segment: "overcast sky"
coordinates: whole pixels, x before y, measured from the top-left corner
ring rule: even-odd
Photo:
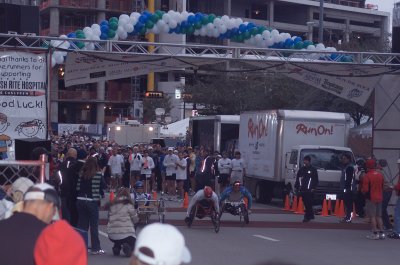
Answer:
[[[399,2],[400,0],[367,0],[366,3],[367,4],[373,4],[378,5],[378,10],[383,11],[390,12],[391,14],[394,4],[394,2]]]

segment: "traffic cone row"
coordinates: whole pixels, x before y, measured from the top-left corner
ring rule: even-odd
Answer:
[[[110,194],[109,199],[111,203],[114,199],[115,197],[115,195],[114,191],[111,191]]]
[[[290,211],[290,206],[289,195],[286,195],[285,199],[284,208],[282,210],[286,211]]]
[[[302,197],[300,197],[299,200],[297,207],[297,210],[294,212],[297,214],[304,214],[304,207]]]
[[[296,212],[297,210],[297,196],[294,196],[291,210],[292,212]]]

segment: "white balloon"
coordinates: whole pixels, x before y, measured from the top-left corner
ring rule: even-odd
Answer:
[[[282,36],[280,35],[277,35],[273,36],[274,43],[278,43],[283,41],[284,40]]]
[[[94,44],[92,43],[88,43],[90,44],[86,46],[86,49],[89,50],[94,50],[95,48]]]
[[[62,64],[64,62],[64,58],[60,52],[54,52],[54,53],[53,55],[57,64]]]
[[[180,13],[176,12],[173,17],[176,22],[177,20],[177,23],[180,23],[184,20],[182,15]]]
[[[190,14],[186,11],[184,11],[181,13],[181,17],[182,15],[183,20],[187,20],[187,19],[189,15]]]
[[[139,19],[135,17],[131,17],[127,23],[127,24],[131,24],[131,25],[135,26],[138,20]]]
[[[95,40],[100,40],[100,38],[101,37],[97,36],[94,35],[92,39]]]
[[[279,31],[275,29],[271,31],[271,35],[274,36],[278,36],[279,35]]]
[[[64,41],[60,46],[60,48],[67,49],[70,47],[70,43],[68,41]]]
[[[254,45],[256,44],[254,37],[251,38],[247,40],[249,44]]]
[[[221,23],[222,25],[222,20],[219,18],[215,18],[213,22],[214,25],[219,26]]]
[[[67,39],[68,39],[68,36],[67,36],[63,34],[64,35],[62,35],[58,38]]]
[[[85,27],[82,31],[86,34],[86,32],[90,31],[88,30],[92,31],[93,30],[89,27]]]
[[[50,45],[53,47],[60,47],[60,46],[62,43],[62,41],[58,40],[51,40]]]
[[[67,56],[68,52],[60,51],[60,53],[63,57]]]
[[[230,20],[226,22],[226,25],[228,29],[233,29],[235,26],[235,20],[233,19],[228,19]]]
[[[160,19],[160,20],[157,21],[156,25],[161,29],[166,25],[165,21]]]
[[[317,48],[313,45],[309,45],[308,47],[307,45],[307,50],[314,50]]]
[[[219,33],[218,29],[213,29],[212,37],[213,36],[215,38],[219,37],[220,33]]]
[[[134,18],[133,17],[137,19],[139,18],[141,14],[137,12],[133,12],[132,14],[131,12],[130,18]]]
[[[160,28],[156,25],[154,25],[151,31],[155,34],[159,34],[160,32]]]
[[[199,36],[200,35],[200,31],[199,30],[195,30],[193,34],[196,36]]]
[[[374,64],[374,61],[370,59],[368,59],[364,61],[364,64]]]
[[[92,24],[91,28],[94,30],[96,29],[100,30],[100,25],[98,24]]]
[[[325,48],[324,44],[320,43],[316,45],[316,49],[317,51],[321,51],[325,50]]]
[[[274,44],[274,40],[270,37],[271,38],[267,38],[265,42],[265,47],[269,47],[273,45]]]
[[[236,27],[239,27],[239,25],[243,24],[243,20],[241,18],[237,18],[236,21]]]
[[[131,24],[125,24],[123,28],[125,32],[126,31],[128,33],[129,33],[133,32],[134,28],[135,27]]]
[[[126,32],[122,26],[119,26],[116,32],[117,35],[121,38],[123,35],[123,33],[127,33]]]
[[[208,23],[206,26],[206,30],[209,31],[215,30],[214,29],[214,25],[212,23]]]
[[[173,19],[171,20],[170,20],[168,24],[170,29],[173,29],[177,27],[177,21]]]
[[[128,19],[131,17],[126,14],[121,14],[119,17],[119,21],[124,20],[130,20]]]
[[[121,40],[126,40],[128,36],[128,33],[127,32],[124,32],[120,35],[119,36]]]
[[[262,35],[258,34],[254,36],[254,39],[256,43],[261,43],[262,39],[263,41]]]
[[[224,22],[228,22],[230,20],[229,16],[225,15],[224,14],[221,18],[222,21]]]
[[[218,27],[218,31],[222,34],[226,33],[227,31],[227,27],[225,25],[221,25]]]
[[[262,32],[262,35],[265,39],[270,38],[271,34],[271,32],[267,30],[266,30]]]
[[[167,13],[162,16],[162,20],[166,23],[170,23],[169,22],[171,19],[171,15],[168,13]]]
[[[202,27],[199,32],[201,37],[202,35],[203,37],[207,35],[207,31],[205,27]]]

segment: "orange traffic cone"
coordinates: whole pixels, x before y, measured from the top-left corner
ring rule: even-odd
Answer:
[[[297,196],[294,196],[291,210],[293,212],[297,211]]]
[[[351,217],[352,219],[356,218],[356,214],[355,203],[353,203],[353,210],[351,214]]]
[[[290,210],[290,208],[289,195],[286,195],[285,199],[284,208],[281,210],[288,211]]]
[[[333,215],[338,216],[339,212],[340,205],[340,201],[341,200],[337,199],[336,200],[335,206],[334,213]]]
[[[300,197],[298,204],[297,211],[294,212],[297,214],[304,214],[304,209],[302,197]]]
[[[332,211],[332,203],[330,198],[328,201],[328,214],[333,214]]]
[[[186,191],[184,195],[183,206],[182,207],[186,209],[188,208],[189,201],[188,197],[188,193]]]
[[[337,216],[341,218],[345,216],[344,205],[344,201],[342,200],[340,200],[339,212],[338,212]]]
[[[329,216],[328,209],[328,207],[326,199],[324,199],[322,207],[322,211],[321,216]]]
[[[115,197],[114,191],[111,191],[110,194],[109,199],[111,203],[114,199]]]
[[[157,192],[155,191],[153,191],[153,200],[157,200]]]

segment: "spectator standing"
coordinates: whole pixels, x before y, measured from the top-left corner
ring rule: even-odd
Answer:
[[[24,202],[22,212],[17,212],[9,218],[4,220],[0,221],[0,233],[1,237],[0,250],[1,264],[30,265],[34,265],[34,249],[35,243],[41,232],[51,221],[56,212],[56,208],[60,207],[60,200],[57,192],[53,187],[46,183],[42,183],[30,187],[24,195]]]
[[[141,172],[141,163],[142,155],[137,151],[139,150],[137,146],[134,146],[132,150],[132,154],[131,152],[129,157],[130,167],[130,184],[132,188],[136,182],[140,180]]]
[[[111,174],[111,188],[115,190],[116,190],[121,186],[122,178],[122,171],[124,167],[124,161],[123,157],[119,154],[118,155],[117,150],[115,147],[112,152],[113,155],[109,158],[108,165],[110,166]]]
[[[347,153],[345,153],[342,157],[342,162],[343,166],[342,173],[340,181],[340,186],[341,190],[343,193],[343,200],[345,208],[345,217],[339,222],[346,223],[351,223],[351,214],[353,206],[353,200],[354,178],[354,167],[351,163],[351,155]]]
[[[196,160],[196,153],[194,152],[192,147],[188,147],[187,149],[188,153],[189,166],[188,169],[189,173],[188,177],[190,182],[190,195],[194,195],[194,191],[196,187],[195,184],[195,178]]]
[[[89,157],[81,169],[80,176],[77,187],[77,207],[79,216],[78,223],[78,228],[88,232],[90,226],[91,250],[91,254],[103,254],[104,250],[101,249],[98,230],[99,216],[100,192],[100,186],[102,175],[102,173],[97,163],[97,159],[93,157]]]
[[[150,181],[152,174],[152,170],[155,166],[153,159],[149,155],[148,150],[144,150],[143,155],[143,156],[140,162],[141,164],[141,181],[145,182],[145,191],[149,193],[151,189],[150,188]]]
[[[363,181],[362,191],[365,195],[366,199],[366,208],[367,214],[371,219],[371,227],[372,233],[366,237],[369,239],[384,239],[385,237],[383,232],[382,211],[383,192],[384,180],[384,176],[380,172],[376,170],[376,163],[372,158],[366,161],[367,172],[365,175]]]
[[[231,160],[232,168],[230,183],[232,184],[236,181],[240,181],[241,184],[243,184],[243,178],[246,174],[245,169],[245,161],[241,158],[241,154],[239,151],[235,151],[235,158]]]
[[[176,177],[176,162],[180,159],[174,154],[173,153],[173,149],[174,148],[170,147],[168,149],[168,153],[166,154],[164,158],[163,163],[166,169],[166,178],[165,176],[166,184],[166,188],[168,192],[169,195],[174,196],[176,195],[176,189],[175,185]]]
[[[219,185],[220,183],[220,192],[221,194],[228,185],[229,185],[230,181],[230,175],[232,167],[232,164],[231,159],[228,158],[228,152],[226,151],[224,151],[221,159],[219,159],[218,163],[218,167],[220,174],[218,180]]]
[[[303,222],[308,222],[314,218],[313,203],[313,197],[314,191],[318,184],[318,173],[316,169],[311,164],[311,157],[306,155],[303,159],[303,166],[298,170],[295,184],[295,188],[299,190],[304,203],[305,209],[305,213],[304,217]]]
[[[393,180],[390,172],[387,171],[388,168],[387,161],[383,159],[379,159],[378,162],[377,168],[384,177],[383,202],[382,200],[382,217],[383,225],[385,230],[392,230],[393,226],[390,221],[389,215],[387,209],[393,193]]]
[[[200,170],[196,175],[196,192],[203,189],[206,186],[212,186],[213,171],[214,159],[213,157],[209,155],[209,150],[204,148],[201,152],[202,160]]]
[[[182,200],[184,197],[184,182],[186,181],[187,177],[187,161],[184,157],[182,152],[179,152],[178,155],[178,160],[176,163],[176,179],[178,191],[178,199]]]

